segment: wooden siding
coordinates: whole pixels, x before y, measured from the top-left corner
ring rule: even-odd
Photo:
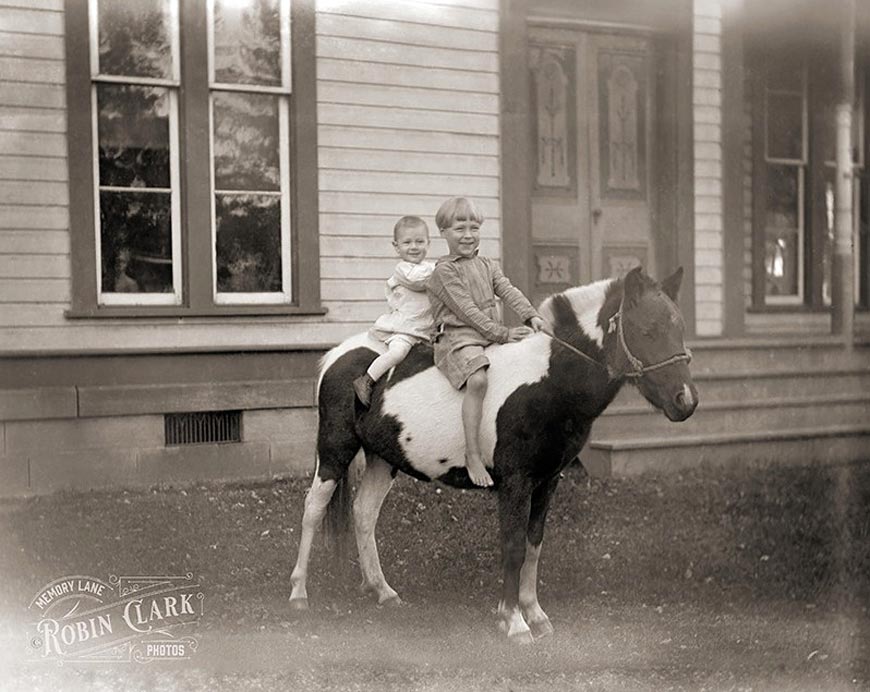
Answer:
[[[269,348],[329,344],[366,327],[384,309],[383,284],[396,260],[391,244],[393,223],[406,213],[424,217],[433,233],[432,258],[447,251],[433,223],[438,204],[451,195],[470,195],[479,201],[484,215],[482,252],[501,256],[499,107],[498,0],[318,0],[317,10],[318,138],[322,300],[329,313],[324,317],[266,317],[106,320],[69,319],[71,284],[63,0],[0,0],[0,352]]]
[[[721,335],[723,328],[723,273],[722,108],[722,63],[721,59],[722,23],[722,0],[693,0],[693,81],[695,184],[695,287],[696,333],[700,336]]]
[[[66,147],[66,121],[64,87],[64,53],[62,0],[0,0],[0,164],[0,348],[9,348],[11,333],[47,322],[58,324],[70,300],[69,232]],[[54,330],[53,338],[62,337]]]
[[[344,323],[362,319],[362,327],[383,311],[383,282],[396,260],[390,243],[393,223],[406,213],[424,217],[434,237],[430,257],[447,251],[434,224],[434,212],[446,197],[463,194],[477,199],[487,219],[483,226],[482,251],[500,257],[499,131],[497,1],[452,3],[432,2],[391,3],[374,0],[331,1],[318,5],[318,107],[321,214],[322,298],[330,319]]]

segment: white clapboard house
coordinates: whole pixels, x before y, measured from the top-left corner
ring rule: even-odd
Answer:
[[[600,421],[582,459],[594,473],[631,473],[717,462],[779,461],[815,463],[860,458],[870,441],[870,351],[865,337],[870,289],[870,191],[866,171],[870,7],[858,1],[855,19],[841,23],[837,0],[340,0],[0,0],[0,496],[53,490],[310,473],[314,457],[314,380],[319,356],[346,336],[365,329],[384,308],[384,282],[394,265],[391,226],[403,214],[421,215],[435,232],[434,212],[447,196],[471,195],[485,211],[483,252],[500,258],[509,277],[533,298],[643,265],[656,277],[685,267],[682,307],[689,328],[702,404],[690,422],[673,426],[627,390]],[[853,61],[856,82],[850,141],[854,161],[853,224],[854,324],[831,318],[840,279],[835,266],[836,113],[840,69]],[[848,28],[855,45],[847,56],[841,49]]]

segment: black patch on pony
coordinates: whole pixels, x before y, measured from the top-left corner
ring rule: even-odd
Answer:
[[[402,381],[407,379],[434,366],[434,353],[432,345],[425,343],[418,343],[413,346],[404,360],[395,367],[391,375],[384,378],[384,385],[383,389],[388,389]]]
[[[373,350],[363,347],[358,347],[343,354],[322,374],[318,394],[318,411],[319,417],[317,447],[319,460],[318,475],[321,480],[339,480],[345,475],[348,467],[361,446],[361,441],[357,434],[355,423],[358,402],[350,384],[356,377],[365,372],[377,355]]]
[[[601,361],[603,354],[595,341],[587,335],[578,322],[577,316],[568,297],[563,294],[557,294],[551,298],[551,307],[554,317],[554,323],[553,328],[555,336],[577,348],[594,359]]]

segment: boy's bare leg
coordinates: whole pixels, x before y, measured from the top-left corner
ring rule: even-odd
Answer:
[[[466,463],[469,476],[472,482],[477,486],[488,487],[493,485],[493,480],[484,465],[481,454],[479,442],[479,433],[481,422],[483,401],[487,390],[488,380],[486,370],[482,369],[473,373],[467,381],[462,404],[462,415],[466,444]]]

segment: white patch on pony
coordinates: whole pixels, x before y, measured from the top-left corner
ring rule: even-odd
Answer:
[[[691,406],[695,404],[694,398],[692,393],[691,388],[688,384],[683,384],[683,391],[685,402],[687,406]]]
[[[603,344],[604,333],[597,321],[609,287],[616,280],[611,278],[602,280],[586,285],[567,289],[562,293],[570,302],[582,329],[600,348]],[[543,301],[538,312],[552,325],[555,321],[555,316],[552,309],[552,296]]]
[[[383,413],[396,417],[403,425],[402,436],[399,441],[405,455],[413,467],[430,478],[438,478],[452,467],[465,467],[465,442],[461,416],[462,392],[455,390],[437,368],[432,367],[389,388],[384,396]],[[488,373],[488,388],[484,403],[480,434],[481,448],[485,465],[492,468],[496,434],[496,417],[507,398],[520,386],[540,381],[548,372],[551,340],[545,334],[535,334],[519,342],[490,346],[485,351],[491,363]]]
[[[368,332],[363,332],[352,336],[346,339],[337,346],[329,350],[320,360],[319,364],[317,385],[315,391],[317,396],[319,393],[321,381],[324,374],[341,356],[357,348],[363,347],[368,348],[378,354],[386,353],[387,348],[386,344],[377,339],[373,338]]]

